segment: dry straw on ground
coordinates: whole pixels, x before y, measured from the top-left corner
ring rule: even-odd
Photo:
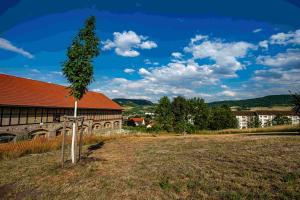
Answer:
[[[159,135],[155,137],[147,136],[118,138],[104,142],[100,149],[94,150],[87,159],[75,166],[68,165],[62,170],[59,160],[61,151],[53,151],[49,153],[30,155],[14,159],[0,161],[0,199],[146,199],[300,199],[300,136],[296,133],[245,133],[243,134],[209,135]]]

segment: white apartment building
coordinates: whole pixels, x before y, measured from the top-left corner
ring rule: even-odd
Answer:
[[[239,127],[241,129],[248,128],[248,125],[252,117],[258,116],[259,119],[261,123],[261,126],[264,127],[271,125],[272,125],[272,121],[277,115],[285,116],[291,119],[293,125],[298,124],[299,124],[299,116],[298,116],[292,111],[286,111],[268,110],[258,110],[254,111],[233,111],[233,113],[236,117],[238,121]]]

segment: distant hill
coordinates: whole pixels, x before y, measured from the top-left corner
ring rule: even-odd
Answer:
[[[131,107],[138,106],[150,106],[154,104],[151,101],[142,99],[130,99],[120,98],[116,98],[112,100],[114,101],[122,106],[133,106]]]
[[[242,100],[238,100],[220,101],[208,103],[209,106],[213,107],[223,105],[234,106],[238,106],[243,108],[254,107],[263,107],[282,106],[291,106],[292,104],[293,97],[290,95],[272,95],[268,96],[265,96],[265,97],[249,99]]]

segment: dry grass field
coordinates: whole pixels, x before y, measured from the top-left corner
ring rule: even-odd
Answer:
[[[58,150],[41,154],[33,154],[14,159],[0,161],[0,199],[300,199],[300,135],[296,133],[257,133],[253,134],[245,133],[242,134],[214,135],[197,135],[177,136],[166,135],[154,137],[150,136],[132,137],[124,137],[106,141],[100,148],[95,150],[77,166],[72,166],[69,162],[63,170],[59,163],[60,155]]]

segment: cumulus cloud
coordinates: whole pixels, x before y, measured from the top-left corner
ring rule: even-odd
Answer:
[[[283,53],[279,53],[273,56],[259,56],[257,59],[257,63],[266,66],[267,68],[254,71],[253,80],[256,84],[260,84],[264,85],[269,84],[271,89],[277,88],[276,93],[280,91],[285,94],[289,90],[298,91],[300,86],[300,49],[289,49]]]
[[[129,74],[133,74],[131,73],[135,72],[135,70],[130,68],[126,68],[125,70],[124,68],[124,72]]]
[[[263,29],[259,28],[254,30],[251,32],[256,33],[263,31],[261,30]]]
[[[139,74],[142,75],[150,75],[151,73],[147,70],[144,68],[140,68],[139,70]]]
[[[268,48],[270,44],[273,45],[280,45],[284,46],[289,45],[300,45],[300,29],[299,29],[295,31],[286,32],[288,33],[283,33],[283,32],[271,35],[269,39],[268,40],[264,40],[260,42],[259,41],[259,46],[263,48]]]
[[[21,48],[15,46],[9,41],[3,38],[0,38],[0,48],[3,49],[17,53],[30,59],[34,58],[34,56],[30,53]]]
[[[228,90],[225,90],[219,94],[230,97],[235,97],[236,96],[236,92]]]
[[[249,98],[261,95],[263,89],[265,94],[278,94],[283,93],[290,89],[296,88],[300,86],[299,51],[298,49],[289,49],[282,53],[278,53],[274,55],[262,55],[257,57],[256,63],[264,66],[263,68],[255,71],[250,80],[244,80],[241,84],[242,88],[231,88],[223,83],[224,79],[237,77],[237,71],[245,69],[245,66],[253,63],[248,60],[254,50],[257,50],[257,46],[245,41],[239,41],[229,42],[219,38],[211,38],[205,35],[197,35],[189,40],[190,41],[184,49],[182,53],[175,51],[171,54],[170,61],[164,65],[155,66],[153,62],[148,59],[144,59],[144,64],[148,67],[140,67],[138,71],[140,78],[136,80],[131,80],[123,78],[116,78],[100,86],[100,89],[112,97],[119,97],[146,98],[155,101],[165,95],[170,97],[174,97],[180,95],[188,97],[202,97],[209,101],[223,99]],[[260,41],[259,46],[267,50],[270,44],[270,40]]]
[[[273,85],[273,87],[280,86],[285,86],[289,85],[291,86],[295,86],[295,88],[299,88],[296,90],[299,90],[300,82],[300,78],[299,80],[300,74],[300,69],[289,69],[291,70],[278,69],[270,68],[272,69],[260,70],[256,70],[254,75],[253,80],[257,81],[258,82],[266,84],[268,83]],[[287,92],[289,88],[288,89],[287,87],[285,92]]]
[[[103,50],[109,50],[114,49],[116,54],[121,56],[128,57],[135,57],[140,55],[140,53],[136,50],[141,49],[150,49],[155,48],[158,46],[157,45],[154,41],[148,40],[147,41],[148,37],[136,34],[134,31],[125,31],[121,32],[114,32],[113,34],[114,38],[113,40],[109,40],[109,39],[103,42]]]
[[[271,67],[284,68],[286,69],[291,68],[299,68],[300,66],[300,49],[289,49],[284,53],[278,53],[277,55],[273,56],[258,56],[257,61],[258,64],[260,64]]]
[[[179,52],[174,52],[171,54],[174,58],[178,59],[181,59],[183,55]]]
[[[207,39],[209,37],[207,35],[203,35],[200,34],[196,35],[193,39],[192,37],[190,41],[192,42],[190,43],[194,43],[198,41]]]
[[[224,89],[228,89],[229,87],[226,85],[222,84],[220,87]]]
[[[259,42],[259,46],[263,48],[268,49],[268,45],[269,47],[268,42],[267,40],[264,40]]]
[[[149,60],[151,59],[144,59],[144,63],[147,65],[151,65],[158,66],[159,64],[159,62],[153,62]]]
[[[256,46],[250,43],[242,41],[236,42],[224,42],[220,39],[215,39],[209,40],[209,36],[197,35],[196,37],[191,39],[189,46],[184,48],[184,51],[192,54],[194,59],[203,59],[208,58],[213,61],[214,61],[216,65],[216,69],[217,69],[222,73],[224,72],[234,74],[238,70],[243,69],[243,64],[239,60],[240,58],[244,58],[247,54],[250,49],[256,49]]]
[[[244,63],[241,63],[240,59],[245,58],[249,51],[255,49],[255,45],[243,41],[233,42],[226,42],[220,39],[211,39],[205,35],[197,35],[190,39],[189,43],[184,49],[184,53],[172,52],[170,60],[166,65],[157,66],[147,58],[143,62],[148,66],[147,68],[141,67],[138,71],[141,78],[137,80],[130,80],[122,78],[115,78],[102,88],[102,90],[113,97],[139,97],[146,96],[151,98],[151,100],[158,100],[161,96],[166,95],[170,97],[181,95],[188,97],[203,97],[207,99],[212,99],[222,97],[236,97],[236,92],[225,85],[220,86],[223,79],[236,77],[235,71],[243,69]],[[207,87],[213,87],[217,88],[213,96],[210,91],[206,90]],[[210,59],[209,63],[206,59]],[[114,92],[118,90],[119,93]]]
[[[154,42],[152,41],[146,41],[144,43],[143,41],[140,45],[140,48],[143,49],[150,49],[158,47],[156,46],[158,45]]]
[[[275,34],[270,37],[270,43],[272,44],[285,45],[290,44],[294,44],[299,45],[300,43],[300,29],[299,29],[295,31],[291,31],[287,33],[279,33]]]

